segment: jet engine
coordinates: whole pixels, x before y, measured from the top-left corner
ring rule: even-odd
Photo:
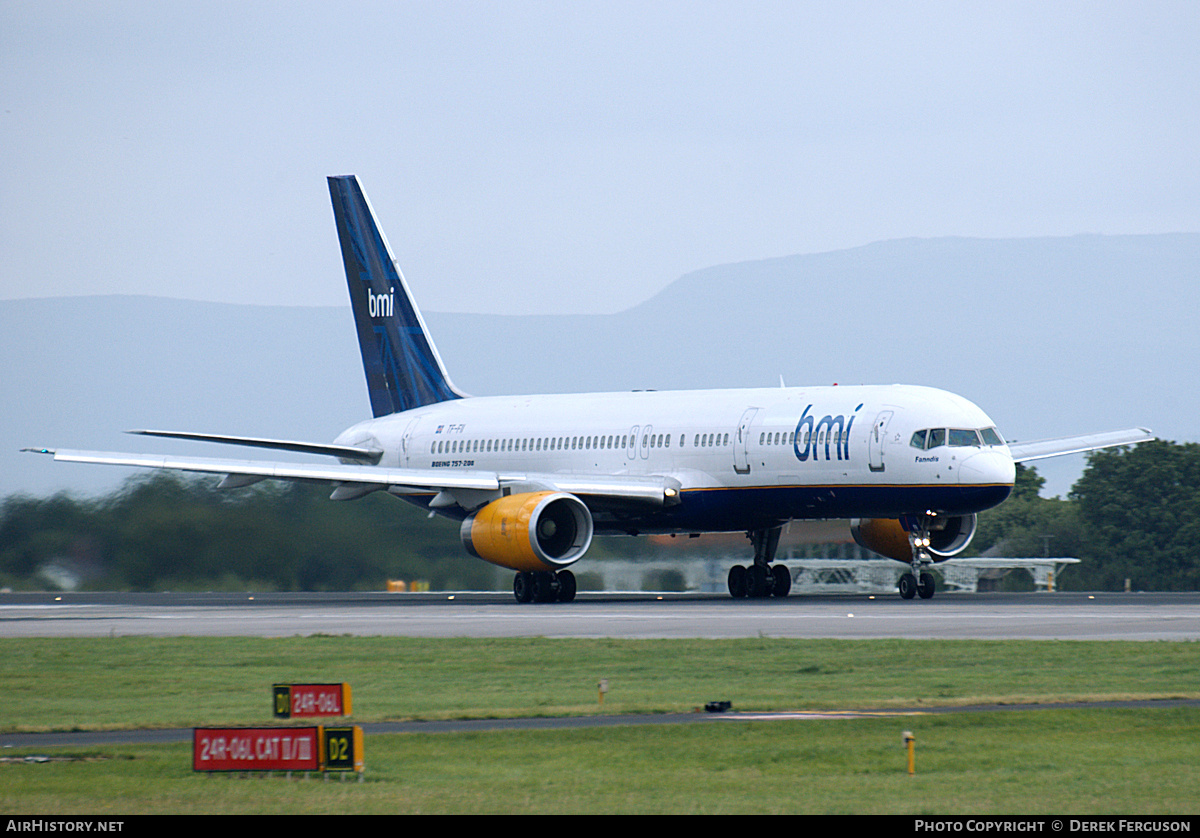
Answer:
[[[460,535],[465,548],[472,555],[494,564],[518,571],[551,571],[564,568],[582,557],[590,545],[594,533],[591,513],[580,499],[571,494],[549,491],[509,495],[489,503],[467,517],[461,525]]]
[[[901,562],[910,563],[913,559],[913,543],[909,540],[913,530],[906,530],[899,519],[853,519],[851,523],[851,532],[854,539],[860,546]],[[928,526],[929,543],[923,546],[932,556],[935,561],[942,561],[960,553],[968,546],[975,533],[977,525],[977,516],[973,513],[959,516],[931,516],[925,519]]]

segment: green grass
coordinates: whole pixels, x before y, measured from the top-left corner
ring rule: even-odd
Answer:
[[[367,637],[218,638],[0,639],[0,679],[7,699],[0,701],[0,732],[263,723],[270,720],[272,682],[347,681],[352,686],[355,721],[573,714],[687,711],[714,699],[732,700],[735,709],[832,709],[1136,698],[1200,697],[1200,644],[1164,642],[983,641],[671,640],[422,639]],[[603,677],[610,685],[603,707],[598,706],[597,682]]]
[[[960,813],[1197,814],[1200,803],[1200,709],[1032,710],[807,721],[716,721],[700,724],[458,734],[368,735],[364,783],[193,774],[189,745],[40,749],[47,754],[90,758],[40,764],[0,762],[0,810],[15,814],[132,814],[145,812],[630,813]],[[0,731],[271,724],[271,684],[280,681],[350,681],[356,722],[398,719],[679,711],[727,698],[737,710],[838,709],[1200,696],[1200,643],[986,641],[821,641],[801,640],[665,641],[505,639],[497,640],[312,637],[271,639],[128,638],[0,640]],[[917,736],[917,774],[909,778],[900,733],[908,728]],[[607,677],[610,690],[601,706],[595,685]]]
[[[121,746],[72,752],[102,759],[41,764],[0,764],[0,809],[10,814],[271,813],[611,813],[1158,814],[1196,814],[1200,807],[1200,710],[1162,710],[1052,710],[826,721],[726,722],[548,731],[369,736],[365,745],[365,782],[254,776],[198,775],[190,772],[190,746]],[[904,728],[916,733],[916,775],[909,777],[900,734]]]

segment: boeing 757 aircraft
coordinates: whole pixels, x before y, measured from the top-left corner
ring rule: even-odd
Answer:
[[[1148,441],[1151,433],[1143,429],[1008,445],[984,410],[959,395],[926,387],[894,385],[469,397],[452,384],[394,257],[355,176],[328,177],[373,417],[347,429],[330,444],[174,431],[141,430],[134,433],[306,453],[327,459],[318,464],[41,449],[56,460],[223,474],[222,487],[243,487],[266,479],[318,481],[332,485],[332,500],[349,500],[380,490],[461,521],[461,541],[469,554],[515,571],[514,594],[519,602],[571,601],[577,589],[570,566],[584,556],[595,534],[746,532],[753,547],[753,562],[731,568],[727,584],[732,597],[787,596],[792,578],[786,567],[773,563],[783,525],[800,519],[850,519],[853,536],[864,547],[910,566],[897,585],[902,598],[931,598],[935,589],[929,566],[962,552],[975,534],[977,513],[1000,504],[1012,491],[1016,462]]]

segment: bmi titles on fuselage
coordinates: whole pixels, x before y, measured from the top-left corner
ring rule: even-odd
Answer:
[[[810,404],[805,409],[797,423],[793,446],[794,453],[797,459],[802,462],[819,459],[819,451],[823,448],[825,460],[835,459],[831,452],[831,445],[838,461],[850,461],[850,448],[849,444],[851,429],[858,412],[864,406],[860,403],[848,418],[844,415],[825,415],[818,422],[810,412],[814,406]]]

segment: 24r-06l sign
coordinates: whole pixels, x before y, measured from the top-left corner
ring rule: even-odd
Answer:
[[[329,683],[325,684],[273,684],[274,717],[281,718],[344,716],[352,714],[352,698],[350,685],[346,683]]]

